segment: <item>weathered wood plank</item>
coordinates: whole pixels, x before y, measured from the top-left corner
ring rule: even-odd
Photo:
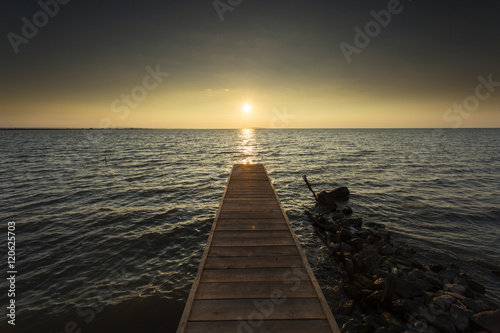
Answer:
[[[195,321],[210,321],[215,319],[220,320],[238,320],[242,318],[252,318],[255,320],[263,317],[267,320],[300,319],[325,319],[326,317],[318,299],[289,299],[283,300],[278,296],[274,296],[278,299],[249,299],[227,300],[195,300],[193,305],[190,320]]]
[[[275,223],[253,223],[245,222],[242,218],[233,223],[220,223],[217,225],[215,230],[221,231],[224,230],[228,231],[249,230],[288,230],[288,227],[286,225]]]
[[[266,268],[271,267],[275,268],[282,267],[298,267],[302,264],[301,257],[297,255],[293,256],[288,256],[283,255],[279,256],[253,257],[229,257],[209,256],[206,261],[205,265],[205,269],[238,268]]]
[[[236,268],[234,269],[205,269],[202,273],[201,278],[201,282],[233,282],[256,281],[275,281],[280,282],[284,281],[287,282],[306,281],[310,279],[307,273],[303,268],[254,268],[242,269]]]
[[[187,331],[194,333],[214,333],[229,332],[233,333],[240,332],[265,333],[278,333],[276,332],[291,333],[318,332],[331,332],[329,324],[327,320],[268,320],[260,321],[258,317],[254,318],[244,318],[247,320],[233,321],[216,321],[194,322],[190,322],[187,327]]]
[[[222,238],[213,238],[212,246],[261,246],[292,245],[290,246],[296,245],[291,237],[284,237],[276,238],[266,237],[264,238],[238,238],[234,239]]]
[[[207,255],[212,256],[237,257],[262,256],[279,256],[298,255],[298,249],[294,246],[266,246],[244,247],[231,247],[211,247]]]
[[[196,299],[240,299],[271,298],[273,295],[282,298],[317,298],[313,285],[308,281],[302,281],[300,285],[295,281],[289,281],[287,282],[232,282],[218,283],[204,282],[200,283]]]
[[[213,239],[219,239],[228,238],[232,239],[243,238],[274,238],[291,237],[289,231],[281,231],[273,230],[269,231],[265,230],[256,231],[258,230],[242,231],[222,231],[217,229]]]

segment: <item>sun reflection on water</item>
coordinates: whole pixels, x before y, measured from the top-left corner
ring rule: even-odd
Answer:
[[[252,164],[257,162],[256,158],[255,143],[255,129],[241,129],[239,133],[239,137],[240,143],[239,148],[240,152],[243,156],[241,158],[237,163],[246,164]]]

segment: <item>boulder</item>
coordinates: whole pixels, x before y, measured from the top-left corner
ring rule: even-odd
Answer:
[[[372,272],[379,267],[382,258],[381,257],[378,250],[376,249],[365,248],[359,253],[360,257],[359,259],[360,259],[364,271],[368,272]]]
[[[393,245],[387,244],[380,249],[380,254],[383,255],[392,255],[394,252],[394,250],[392,246]]]
[[[373,284],[373,289],[376,290],[383,290],[385,286],[385,279],[383,278],[378,278]]]
[[[423,291],[420,289],[413,283],[405,279],[399,278],[397,280],[397,294],[401,297],[407,299],[423,295]]]
[[[479,327],[486,330],[490,333],[500,333],[500,309],[493,311],[485,311],[477,314],[472,317],[472,322]]]
[[[447,311],[448,311],[455,300],[455,299],[453,296],[449,295],[443,295],[441,296],[436,297],[431,301],[435,304],[441,309]]]
[[[484,295],[486,290],[485,286],[475,281],[471,280],[466,280],[466,281],[471,289],[476,292]]]
[[[459,275],[459,271],[457,270],[448,269],[446,270],[442,270],[439,272],[439,276],[444,283],[447,284],[452,284],[458,280]]]
[[[356,228],[361,228],[362,226],[362,218],[360,217],[352,217],[346,220],[351,224],[349,225],[351,225]],[[366,237],[368,237],[367,235]]]
[[[447,313],[443,313],[433,316],[429,316],[428,321],[429,319],[429,324],[434,327],[440,331],[444,333],[456,333],[456,329],[454,323],[454,318],[451,314]]]
[[[354,275],[354,280],[360,284],[363,288],[364,289],[371,289],[373,286],[373,282],[369,279],[361,274],[358,273]]]
[[[361,293],[359,289],[352,284],[346,284],[348,285],[344,285],[343,289],[345,294],[351,299],[354,300],[359,300],[361,297]]]
[[[351,313],[353,310],[355,303],[353,300],[348,300],[346,301],[340,302],[339,309],[338,308],[339,313],[347,315],[351,314]]]
[[[320,191],[317,195],[318,200],[320,204],[325,205],[331,206],[334,205],[336,206],[336,202],[347,201],[349,200],[349,195],[350,193],[347,187],[340,187],[329,192],[323,191],[325,190]]]

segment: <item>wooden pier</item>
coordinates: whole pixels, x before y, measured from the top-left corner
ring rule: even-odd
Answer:
[[[234,164],[202,258],[177,331],[178,333],[189,332],[217,333],[228,332],[248,333],[267,332],[308,332],[321,333],[325,332],[340,333],[340,331],[294,232],[263,165],[259,164]]]

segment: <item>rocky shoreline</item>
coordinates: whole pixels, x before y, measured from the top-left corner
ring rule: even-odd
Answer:
[[[315,232],[323,243],[331,258],[331,263],[323,263],[322,267],[336,274],[336,279],[330,296],[338,306],[332,310],[343,333],[366,332],[375,332],[379,333],[394,332],[464,333],[473,332],[500,333],[500,307],[484,297],[485,287],[472,279],[453,264],[441,265],[424,263],[415,258],[415,252],[409,244],[397,244],[392,239],[390,231],[380,224],[374,223],[364,224],[361,217],[352,217],[352,210],[346,205],[341,211],[335,207],[328,212],[313,215],[306,210],[305,214],[315,227]]]

